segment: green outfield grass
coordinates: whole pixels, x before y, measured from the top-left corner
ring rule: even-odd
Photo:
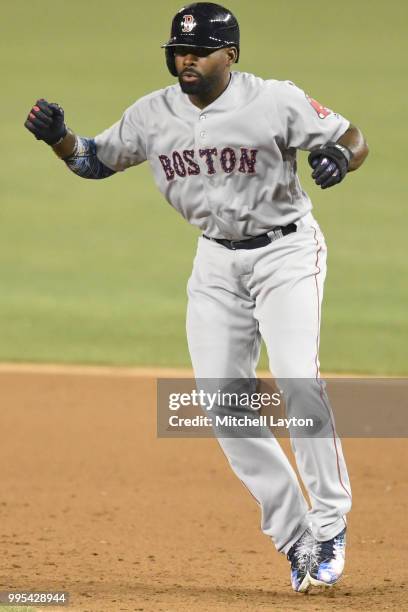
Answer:
[[[68,124],[82,135],[94,135],[115,121],[129,104],[145,93],[172,83],[159,45],[168,37],[171,17],[180,4],[171,0],[146,3],[123,0],[113,4],[105,0],[59,2],[43,0],[40,6],[19,0],[2,5],[0,63],[3,79],[1,123],[0,232],[0,360],[157,365],[189,365],[184,329],[185,286],[191,267],[197,233],[166,204],[153,184],[147,165],[96,183],[72,176],[45,145],[37,142],[23,128],[24,117],[38,96],[57,101],[65,107]],[[242,48],[239,69],[270,78],[291,79],[323,103],[338,110],[364,130],[372,151],[365,167],[334,189],[322,192],[313,186],[303,154],[299,165],[303,184],[315,203],[315,211],[329,245],[329,267],[323,315],[321,362],[324,370],[380,374],[408,374],[407,348],[407,273],[405,137],[407,84],[403,72],[405,30],[408,14],[407,3],[396,1],[349,0],[322,6],[300,0],[251,3],[235,0],[228,2],[241,22]]]

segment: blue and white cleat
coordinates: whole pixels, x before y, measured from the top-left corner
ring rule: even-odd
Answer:
[[[293,590],[299,592],[306,592],[311,584],[308,571],[310,562],[310,557],[315,541],[308,528],[289,550],[287,557],[291,564],[291,581]]]
[[[309,579],[312,586],[330,586],[335,584],[340,578],[343,572],[345,561],[346,533],[345,527],[338,535],[331,539],[323,542],[315,541],[310,558],[309,573]]]

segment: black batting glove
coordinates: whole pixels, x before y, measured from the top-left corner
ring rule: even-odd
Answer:
[[[313,170],[312,177],[317,185],[324,189],[328,188],[342,181],[347,173],[352,155],[351,151],[346,147],[337,143],[328,143],[325,145],[321,146],[314,150],[309,154],[308,161]]]
[[[35,104],[28,115],[24,125],[29,131],[33,133],[37,140],[42,140],[51,146],[56,144],[66,136],[67,130],[64,120],[64,111],[57,103],[50,103],[43,99],[39,99]]]

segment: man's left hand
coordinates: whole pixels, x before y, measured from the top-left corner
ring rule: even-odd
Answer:
[[[352,156],[351,152],[345,147],[336,143],[329,143],[313,150],[309,155],[308,161],[313,169],[312,177],[317,185],[324,189],[328,188],[342,181],[348,170],[350,160]]]

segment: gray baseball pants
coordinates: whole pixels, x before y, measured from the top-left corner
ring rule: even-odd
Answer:
[[[323,288],[326,272],[326,248],[324,236],[310,212],[297,223],[297,232],[278,239],[267,246],[251,250],[232,250],[200,236],[192,273],[188,283],[187,338],[196,379],[212,379],[212,384],[218,380],[255,378],[262,337],[266,345],[272,374],[284,387],[288,414],[302,414],[304,404],[311,406],[316,414],[332,413],[320,379],[318,355]],[[322,541],[332,538],[344,528],[346,515],[351,506],[350,485],[340,440],[335,432],[331,415],[328,433],[323,437],[291,437],[291,444],[299,473],[309,497],[308,503],[303,494],[297,477],[279,443],[268,428],[257,438],[217,438],[234,472],[256,499],[261,509],[261,528],[273,541],[278,550],[286,553],[306,528],[310,527],[315,538]],[[299,388],[299,379],[307,379],[311,383]]]

